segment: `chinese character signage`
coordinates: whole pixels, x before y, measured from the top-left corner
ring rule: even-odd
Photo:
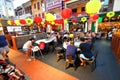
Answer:
[[[62,7],[62,0],[46,0],[46,9],[47,11],[55,8]]]

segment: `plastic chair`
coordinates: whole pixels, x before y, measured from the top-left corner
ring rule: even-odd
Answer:
[[[39,52],[40,53],[42,57],[44,57],[39,47],[40,46],[36,46],[32,48],[32,54],[35,60],[35,56],[36,52]]]
[[[45,48],[45,43],[44,42],[40,42],[39,44],[39,48],[42,50],[46,49]]]

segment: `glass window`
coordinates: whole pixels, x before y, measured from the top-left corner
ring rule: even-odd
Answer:
[[[83,11],[85,11],[85,7],[82,7],[81,9],[81,13]]]
[[[71,12],[76,13],[77,12],[77,8],[71,10],[73,11]]]
[[[34,9],[36,9],[36,4],[34,4]]]
[[[42,13],[42,18],[44,18],[44,13]]]
[[[104,5],[108,5],[109,1],[110,0],[104,0]]]
[[[39,2],[38,1],[37,3],[38,11],[40,8]]]
[[[41,14],[37,15],[40,17],[41,17]]]

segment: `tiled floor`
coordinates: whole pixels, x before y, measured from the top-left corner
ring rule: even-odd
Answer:
[[[32,80],[80,80],[76,78],[71,75],[68,74],[54,68],[40,61],[36,60],[34,62],[34,60],[30,62],[26,61],[25,56],[25,55],[18,51],[11,49],[9,54],[10,60],[11,61],[16,64],[18,68],[22,69],[31,79]]]

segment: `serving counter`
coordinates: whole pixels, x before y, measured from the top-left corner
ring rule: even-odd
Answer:
[[[32,34],[26,35],[16,36],[12,36],[12,41],[14,50],[15,49],[22,49],[24,43],[30,39],[31,38],[35,38],[35,40],[43,39],[47,38],[47,33],[38,33],[36,34]]]

